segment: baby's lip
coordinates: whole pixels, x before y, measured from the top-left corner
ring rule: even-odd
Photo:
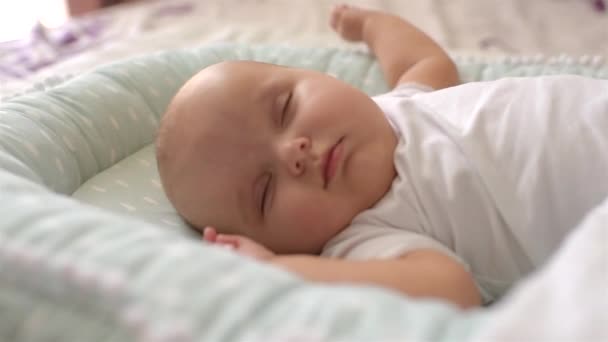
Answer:
[[[342,136],[338,141],[327,150],[323,155],[321,167],[321,171],[323,178],[324,184],[324,188],[327,188],[336,171],[337,171],[338,163],[341,157],[340,153],[336,153],[338,147],[343,140]]]

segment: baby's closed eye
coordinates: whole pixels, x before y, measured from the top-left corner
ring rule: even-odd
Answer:
[[[271,190],[270,192],[272,178],[272,174],[268,174],[264,181],[264,185],[262,195],[260,201],[260,211],[263,218],[266,214],[267,209],[269,208],[270,198]]]
[[[277,100],[278,105],[277,114],[278,118],[277,121],[278,127],[284,127],[287,119],[290,112],[290,108],[292,97],[293,92],[289,91],[281,94]]]

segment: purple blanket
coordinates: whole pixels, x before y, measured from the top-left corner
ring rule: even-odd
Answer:
[[[113,26],[119,22],[121,17],[128,16],[128,11],[115,11],[119,8],[112,8],[113,11],[99,11],[97,15],[90,15],[72,20],[58,28],[48,29],[39,24],[33,27],[28,37],[20,40],[8,42],[0,42],[0,81],[7,81],[25,78],[43,68],[56,63],[105,43],[124,38],[128,35],[137,35],[137,26],[143,24],[135,22],[131,23],[135,28],[131,33],[121,32],[117,34],[116,29],[112,30]],[[177,17],[188,15],[196,4],[190,1],[181,1],[168,4],[161,1],[151,1],[138,4],[145,14],[142,18],[147,22],[155,22],[164,17]]]
[[[49,30],[39,24],[34,27],[28,37],[20,40],[0,43],[0,79],[23,78],[46,66],[56,63],[70,56],[99,44],[106,38],[103,34],[109,19],[101,16],[78,20],[74,20],[59,28]]]

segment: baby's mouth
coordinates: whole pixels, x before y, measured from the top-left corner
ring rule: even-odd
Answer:
[[[331,181],[335,175],[342,157],[342,146],[343,136],[323,155],[323,162],[321,166],[324,182],[324,188],[326,189]]]

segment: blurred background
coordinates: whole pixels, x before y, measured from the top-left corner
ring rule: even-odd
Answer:
[[[7,0],[0,0],[0,37],[0,41],[6,41],[19,39],[27,35],[35,24],[39,21],[44,25],[50,27],[56,27],[61,25],[67,21],[68,17],[68,10],[66,0],[21,0],[17,1]]]
[[[65,23],[70,17],[77,16],[106,7],[130,1],[128,0],[21,0],[17,1],[9,0],[0,0],[0,37],[0,41],[7,41],[19,39],[27,35],[30,31],[38,22],[45,27],[50,28],[58,27]]]
[[[345,2],[391,12],[406,18],[428,34],[451,53],[476,57],[501,56],[522,61],[549,55],[564,62],[575,61],[600,64],[608,55],[608,16],[604,0],[327,0],[123,0],[0,0],[0,100],[3,94],[14,92],[34,82],[58,75],[77,74],[111,61],[161,50],[198,46],[216,42],[234,42],[248,44],[272,43],[298,46],[364,48],[360,45],[344,43],[327,26],[329,9],[334,4]]]

